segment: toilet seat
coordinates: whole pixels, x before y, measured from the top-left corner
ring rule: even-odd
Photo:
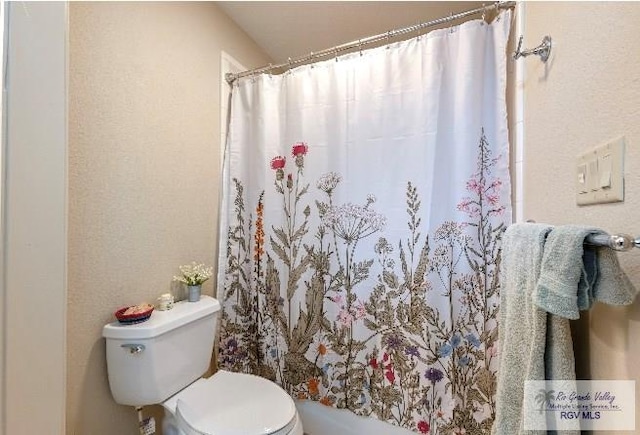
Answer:
[[[190,431],[194,434],[221,435],[285,435],[291,432],[298,418],[294,402],[289,395],[276,384],[266,379],[252,375],[219,371],[210,378],[198,380],[163,403],[164,407],[179,419],[183,419]]]

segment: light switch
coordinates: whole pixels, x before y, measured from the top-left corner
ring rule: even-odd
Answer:
[[[595,159],[588,162],[587,173],[587,179],[590,191],[596,191],[600,188],[598,180],[598,161],[599,160]]]
[[[578,192],[580,193],[584,193],[588,192],[587,183],[587,166],[586,164],[582,164],[578,166],[577,176],[578,188]]]
[[[606,188],[607,189],[611,187],[611,172],[609,171],[604,171],[600,173],[600,188],[604,189]]]
[[[599,187],[604,189],[605,188],[611,188],[611,155],[607,154],[599,158],[599,164],[598,162],[599,172]]]

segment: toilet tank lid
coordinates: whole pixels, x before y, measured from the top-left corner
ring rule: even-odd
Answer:
[[[103,337],[110,339],[147,339],[155,337],[175,328],[189,323],[212,314],[220,309],[220,305],[219,301],[209,296],[203,295],[198,302],[190,302],[182,301],[175,304],[173,309],[165,311],[154,310],[149,320],[142,323],[129,325],[116,322],[108,324],[103,327]]]

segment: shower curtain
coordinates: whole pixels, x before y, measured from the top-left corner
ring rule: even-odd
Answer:
[[[231,116],[224,171],[219,292],[222,308],[218,365],[224,369],[257,374],[276,381],[295,398],[313,400],[428,434],[488,434],[495,414],[498,289],[501,235],[511,219],[507,120],[505,103],[506,47],[511,17],[507,10],[489,25],[479,19],[401,42],[294,69],[282,75],[261,75],[239,80],[232,91]]]

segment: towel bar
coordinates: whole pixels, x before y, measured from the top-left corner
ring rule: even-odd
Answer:
[[[586,237],[585,243],[592,246],[599,246],[608,247],[616,251],[628,251],[634,248],[640,247],[640,237],[635,238],[627,234],[617,234],[613,235],[603,234],[594,234]]]
[[[605,234],[592,234],[587,236],[584,243],[591,246],[603,247],[607,247],[617,251],[623,252],[628,251],[634,248],[640,248],[640,237],[635,237],[622,233],[613,235]],[[536,223],[536,221],[528,218],[527,223]]]

